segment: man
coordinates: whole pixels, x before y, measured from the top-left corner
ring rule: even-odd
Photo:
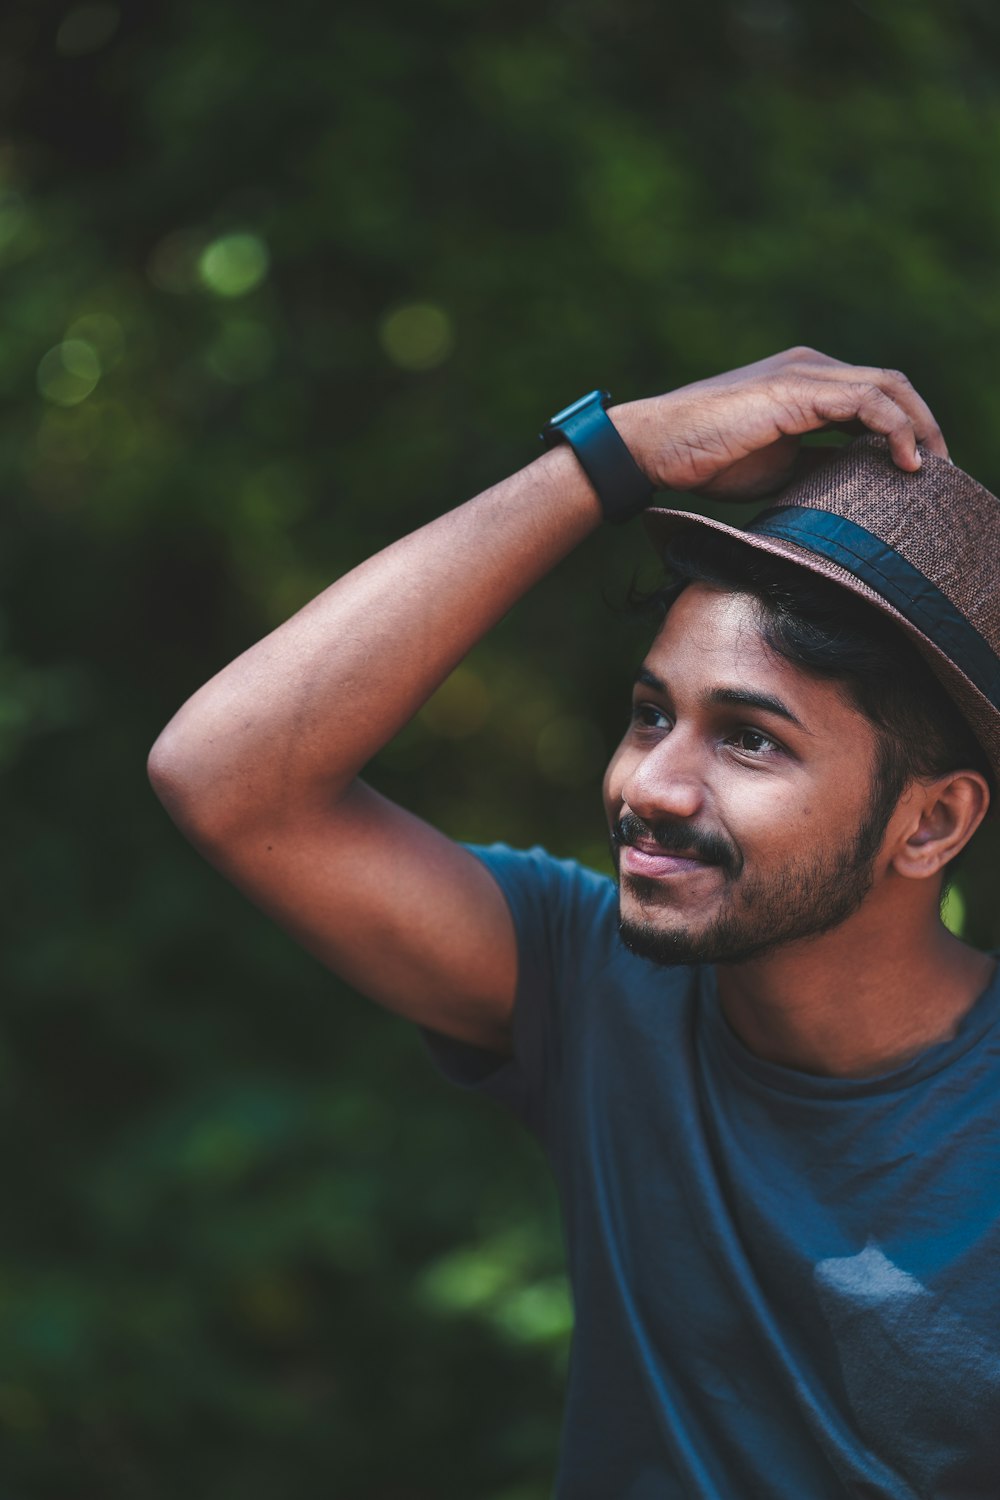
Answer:
[[[524,470],[360,565],[199,690],[164,731],[150,756],[151,779],[173,818],[211,861],[318,957],[375,1000],[418,1023],[444,1071],[507,1102],[542,1140],[562,1198],[576,1319],[557,1494],[572,1500],[664,1500],[668,1497],[993,1496],[1000,1492],[1000,1025],[995,961],[948,934],[938,918],[943,877],[985,817],[1000,760],[999,504],[951,463],[934,417],[903,376],[797,349],[669,394],[609,409],[596,392],[553,420],[550,449]],[[636,682],[633,716],[604,781],[620,886],[544,853],[464,849],[365,786],[358,774],[506,609],[605,517],[639,512],[655,487],[751,501],[792,482],[749,533],[671,511],[647,516],[682,575]],[[807,468],[798,437],[836,424],[870,432],[825,466]]]

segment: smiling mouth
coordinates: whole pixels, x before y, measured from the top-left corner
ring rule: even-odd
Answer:
[[[656,878],[714,870],[731,879],[739,876],[743,862],[740,853],[717,833],[671,822],[658,826],[646,823],[628,809],[614,823],[611,834],[613,849],[620,874]]]
[[[669,856],[684,862],[694,864],[708,864],[708,860],[688,849],[674,849],[665,846],[656,839],[651,837],[647,838],[622,839],[621,847],[630,849],[640,854],[654,857]]]
[[[672,876],[691,875],[718,867],[689,854],[681,854],[663,850],[662,846],[649,844],[645,842],[641,844],[620,844],[619,849],[619,875],[624,876],[635,876],[660,879]]]

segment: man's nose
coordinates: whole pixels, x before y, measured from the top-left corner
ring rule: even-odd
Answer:
[[[621,793],[624,803],[645,822],[652,823],[664,818],[691,818],[697,816],[704,806],[705,794],[697,746],[691,736],[675,727],[633,765],[622,783]]]

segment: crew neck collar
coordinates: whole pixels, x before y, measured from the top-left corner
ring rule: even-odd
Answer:
[[[1000,1019],[1000,965],[990,982],[962,1018],[953,1036],[924,1050],[898,1066],[881,1073],[857,1078],[814,1074],[760,1058],[743,1043],[727,1022],[719,997],[714,966],[702,966],[699,977],[699,988],[703,1003],[699,1007],[701,1024],[710,1045],[729,1067],[777,1092],[813,1099],[851,1099],[907,1089],[951,1065],[974,1046]],[[990,950],[990,956],[997,960],[999,953]]]

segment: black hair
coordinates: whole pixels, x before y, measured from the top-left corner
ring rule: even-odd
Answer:
[[[758,603],[758,627],[768,648],[810,674],[842,683],[854,704],[875,727],[877,751],[871,799],[859,840],[874,853],[905,787],[913,778],[930,778],[960,769],[973,769],[984,775],[993,798],[995,779],[990,762],[971,729],[918,650],[892,621],[862,598],[821,575],[727,535],[693,529],[673,541],[663,558],[668,577],[664,586],[644,596],[633,595],[633,601],[658,611],[662,618],[688,583],[698,582],[751,595]]]

